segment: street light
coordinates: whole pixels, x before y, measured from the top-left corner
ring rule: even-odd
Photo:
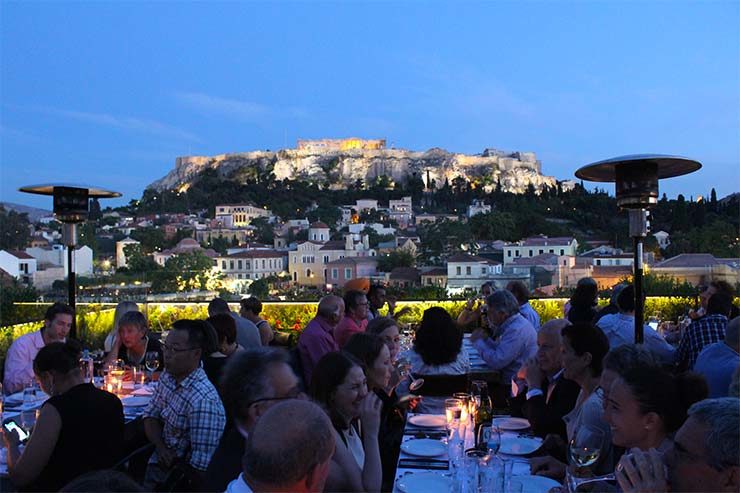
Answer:
[[[89,198],[111,198],[120,197],[122,193],[106,190],[101,188],[82,185],[64,184],[45,184],[20,187],[19,191],[33,194],[53,196],[53,210],[55,218],[64,224],[64,241],[67,248],[68,303],[74,310],[76,299],[75,272],[73,263],[74,259],[74,248],[77,243],[77,224],[83,222],[87,219],[89,210]],[[73,317],[70,337],[76,338],[76,317]]]
[[[616,197],[618,207],[629,210],[629,226],[630,234],[633,238],[634,252],[635,322],[635,343],[643,343],[644,308],[642,279],[643,275],[643,241],[647,233],[647,209],[658,202],[658,180],[688,174],[698,170],[702,165],[697,161],[678,156],[651,154],[621,156],[601,161],[584,166],[577,170],[575,174],[579,179],[598,182],[612,182],[616,184]]]

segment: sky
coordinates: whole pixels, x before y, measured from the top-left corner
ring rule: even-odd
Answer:
[[[176,157],[292,147],[298,138],[384,138],[395,147],[418,150],[440,147],[454,152],[479,153],[488,148],[536,152],[544,174],[570,180],[579,166],[615,156],[644,153],[682,154],[704,164],[696,174],[662,181],[659,189],[670,197],[707,195],[713,186],[720,197],[740,190],[740,1],[425,2],[156,2],[0,2],[0,200],[51,209],[51,198],[18,193],[19,185],[59,182],[83,183],[121,191],[124,197],[101,204],[115,206],[140,197],[145,187],[173,169]],[[613,193],[613,185],[600,185]]]

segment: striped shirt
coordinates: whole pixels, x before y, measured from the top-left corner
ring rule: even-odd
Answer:
[[[704,347],[714,343],[723,341],[725,336],[725,331],[728,321],[727,316],[720,314],[709,314],[691,323],[684,334],[679,344],[677,352],[677,356],[679,367],[683,369],[692,370],[697,359]]]
[[[216,449],[225,426],[225,411],[217,391],[210,382],[202,368],[198,368],[178,384],[168,372],[163,373],[150,402],[143,415],[144,418],[153,418],[161,420],[163,424],[162,438],[166,446],[174,452],[178,458],[185,458],[192,467],[205,472]],[[150,459],[150,463],[157,463],[156,451]]]

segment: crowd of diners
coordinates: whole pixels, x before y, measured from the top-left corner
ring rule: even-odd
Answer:
[[[85,381],[80,366],[81,344],[67,337],[75,311],[60,302],[47,309],[43,328],[14,340],[6,356],[3,383],[5,394],[17,393],[35,381],[51,397],[41,406],[32,434],[22,450],[17,432],[2,430],[10,481],[21,491],[322,491],[391,491],[408,412],[442,413],[442,398],[413,396],[407,375],[464,375],[471,370],[464,344],[464,331],[486,364],[501,376],[494,404],[530,421],[532,433],[544,439],[541,449],[530,460],[532,473],[563,481],[574,466],[569,463],[568,444],[581,425],[598,428],[606,439],[590,474],[615,473],[617,483],[610,488],[627,492],[692,491],[738,491],[740,487],[740,325],[731,285],[713,281],[701,293],[701,306],[690,313],[692,320],[674,346],[646,324],[644,344],[633,344],[635,302],[632,285],[616,286],[610,304],[598,310],[596,283],[582,278],[561,317],[541,324],[524,283],[512,282],[504,290],[483,284],[480,296],[470,300],[456,320],[443,307],[428,307],[414,333],[412,346],[403,352],[395,301],[378,285],[321,298],[315,317],[304,328],[294,349],[275,346],[273,329],[259,316],[263,305],[254,297],[242,300],[240,314],[231,311],[227,302],[218,298],[209,303],[207,320],[177,320],[162,341],[149,331],[146,318],[134,303],[124,302],[117,307],[112,328],[105,341],[104,365],[121,360],[128,366],[142,365],[147,351],[160,354],[161,367],[151,399],[140,419],[152,452],[142,478],[137,482],[114,468],[124,456],[124,412],[119,398]]]

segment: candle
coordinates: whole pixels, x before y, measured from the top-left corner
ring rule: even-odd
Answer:
[[[109,393],[113,393],[113,387],[112,383],[108,383],[106,387],[106,389]]]

